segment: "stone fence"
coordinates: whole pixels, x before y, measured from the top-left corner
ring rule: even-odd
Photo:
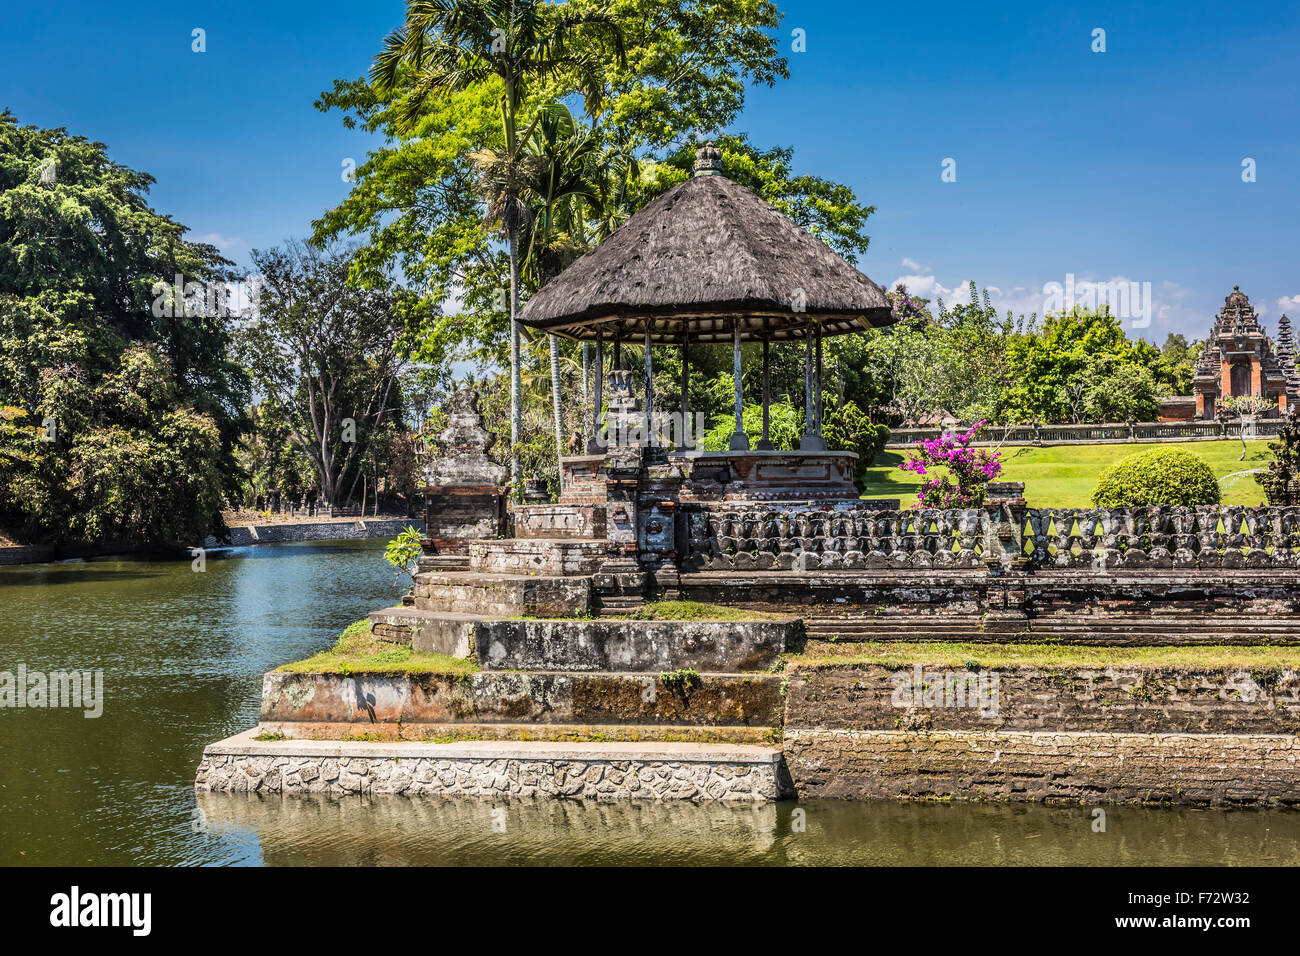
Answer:
[[[1023,568],[1143,569],[1300,568],[1300,508],[1227,506],[1170,507],[1166,506],[1104,509],[1030,509],[993,504],[982,508],[955,510],[844,511],[763,509],[696,511],[685,515],[687,545],[682,560],[682,571],[805,571],[833,569]]]
[[[1241,421],[1195,420],[1196,421],[1061,425],[1030,424],[1007,427],[989,426],[982,437],[973,445],[1062,445],[1107,443],[1201,441],[1240,439],[1242,430]],[[940,428],[900,428],[892,431],[887,446],[891,448],[905,448],[919,441],[941,437],[947,430]],[[1249,424],[1255,438],[1274,438],[1280,433],[1285,420],[1277,418],[1259,420]],[[964,430],[967,426],[956,426],[953,430]]]

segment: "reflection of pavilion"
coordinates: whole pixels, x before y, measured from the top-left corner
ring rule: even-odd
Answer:
[[[634,446],[645,463],[670,461],[683,470],[683,498],[806,499],[853,497],[853,453],[827,451],[822,434],[822,339],[890,324],[894,319],[883,291],[834,252],[751,191],[722,175],[720,152],[711,143],[697,151],[695,176],[641,209],[599,247],[578,260],[528,302],[520,319],[534,328],[595,344],[595,409],[586,455],[561,460],[566,499],[585,490],[612,454],[625,462]],[[727,343],[733,347],[735,432],[727,452],[703,452],[677,446],[668,453],[651,437],[663,431],[653,420],[653,347],[678,346],[683,370],[680,407],[671,417],[689,432],[688,381],[692,348]],[[802,341],[805,347],[805,431],[797,449],[776,450],[769,436],[771,343]],[[743,427],[742,343],[762,344],[762,434],[753,450]],[[623,343],[644,346],[646,386],[634,439],[619,441],[633,412],[630,370],[623,368]],[[612,348],[608,414],[603,412],[606,346]]]

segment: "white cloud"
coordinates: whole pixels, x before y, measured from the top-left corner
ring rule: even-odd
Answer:
[[[194,241],[213,245],[217,247],[224,253],[229,254],[236,250],[241,250],[247,247],[245,240],[239,237],[227,236],[218,232],[212,232],[195,236]]]
[[[905,257],[901,260],[901,264],[904,268],[916,273],[927,273],[931,271],[929,267],[922,265],[914,259],[909,257]]]
[[[1300,294],[1290,296],[1284,296],[1277,299],[1277,305],[1282,314],[1286,314],[1300,310]]]

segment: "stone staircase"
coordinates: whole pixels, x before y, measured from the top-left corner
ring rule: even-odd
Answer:
[[[1272,617],[1267,618],[1180,616],[1162,615],[1096,618],[1082,615],[1030,618],[1022,622],[987,622],[976,616],[898,616],[896,612],[877,615],[825,616],[807,618],[806,625],[808,639],[841,643],[897,641],[990,642],[1020,641],[1122,646],[1300,644],[1300,618]]]
[[[804,631],[798,619],[741,621],[644,621],[615,617],[558,619],[515,613],[551,599],[552,582],[530,576],[487,578],[476,574],[421,572],[415,605],[383,609],[369,615],[374,637],[420,650],[476,659],[479,671],[468,674],[308,674],[272,672],[265,679],[261,723],[266,732],[304,739],[462,741],[466,740],[772,743],[779,739],[783,708],[780,654],[799,645]]]

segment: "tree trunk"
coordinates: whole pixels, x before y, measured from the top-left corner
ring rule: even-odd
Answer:
[[[512,229],[509,236],[510,272],[511,397],[511,472],[517,494],[522,498],[522,462],[518,454],[518,446],[521,438],[522,424],[520,349],[520,331],[518,321],[518,301],[519,267],[517,229]]]
[[[590,400],[589,389],[590,367],[590,350],[589,343],[583,342],[581,347],[582,363],[582,400],[584,405]]]
[[[560,385],[560,374],[558,337],[553,334],[548,335],[550,355],[550,366],[554,428],[557,452],[557,461],[564,453]]]

